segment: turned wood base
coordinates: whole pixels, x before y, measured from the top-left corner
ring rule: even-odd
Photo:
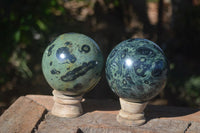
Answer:
[[[117,121],[121,124],[129,126],[139,126],[144,124],[145,123],[145,119],[144,114],[143,112],[147,104],[147,102],[143,103],[139,103],[129,102],[121,98],[120,99],[121,110],[120,110],[118,115],[117,116]]]
[[[53,91],[54,98],[53,96],[54,101],[54,105],[53,106],[52,111],[51,113],[56,116],[61,117],[72,118],[77,117],[81,115],[83,111],[82,110],[81,102],[82,98],[82,96],[75,96],[77,97],[67,96],[63,94],[63,93],[56,90]]]

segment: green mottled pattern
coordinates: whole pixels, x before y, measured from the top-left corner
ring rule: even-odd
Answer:
[[[143,102],[147,101],[156,96],[165,86],[167,77],[168,69],[168,65],[167,60],[163,52],[158,45],[146,39],[129,39],[124,41],[119,44],[112,50],[107,59],[106,66],[106,77],[109,84],[113,92],[115,92],[119,97],[129,100],[127,101]]]
[[[44,52],[42,60],[42,67],[43,73],[47,81],[52,88],[59,91],[63,91],[64,94],[69,95],[81,95],[89,91],[97,84],[100,79],[102,73],[103,65],[103,56],[98,46],[94,40],[85,35],[76,33],[67,33],[59,36],[53,41],[49,45]]]

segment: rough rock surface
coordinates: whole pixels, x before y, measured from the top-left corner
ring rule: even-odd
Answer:
[[[137,127],[133,126],[132,127],[121,125],[116,121],[116,116],[120,108],[119,103],[113,100],[94,100],[88,99],[82,102],[84,113],[83,115],[77,118],[70,119],[62,118],[57,117],[52,115],[50,111],[53,105],[53,101],[52,96],[34,95],[29,95],[24,97],[20,97],[0,118],[0,133],[13,133],[11,132],[20,133],[28,132],[45,133],[53,133],[57,132],[62,133],[68,132],[66,133],[110,133],[153,133],[200,133],[200,111],[197,109],[174,107],[162,106],[158,106],[148,105],[145,110],[145,114],[147,121],[145,125]]]
[[[10,108],[3,113],[0,118],[0,133],[28,133],[33,132],[37,127],[40,122],[43,118],[47,111],[45,107],[38,104],[34,101],[28,98],[24,97],[20,97],[14,104],[10,106]]]

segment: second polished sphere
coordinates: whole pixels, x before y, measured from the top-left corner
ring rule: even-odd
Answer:
[[[119,44],[112,50],[107,59],[106,66],[106,77],[111,88],[119,97],[127,100],[128,101],[140,102],[144,102],[149,100],[154,97],[165,87],[167,76],[168,69],[168,65],[167,60],[163,52],[158,45],[146,39],[129,39],[124,41]]]
[[[52,88],[56,90],[61,91],[67,95],[81,95],[90,90],[97,84],[101,76],[102,71],[103,67],[103,56],[100,49],[94,40],[87,36],[82,34],[76,33],[67,33],[59,36],[47,47],[43,55],[42,63],[42,67],[44,75],[47,81]]]

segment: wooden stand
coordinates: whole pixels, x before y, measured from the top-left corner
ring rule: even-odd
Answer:
[[[117,116],[117,121],[120,123],[124,125],[131,126],[139,126],[144,124],[145,123],[145,119],[143,111],[145,108],[147,104],[147,102],[143,103],[139,103],[129,102],[121,98],[120,99],[121,110],[120,110],[118,115]]]
[[[80,103],[82,99],[82,96],[76,96],[76,97],[64,95],[62,92],[55,90],[53,92],[54,97],[53,98],[55,102],[54,103],[54,107],[53,105],[52,111],[51,113],[56,116],[61,117],[72,118],[80,116],[82,113],[83,112],[82,109],[81,103]]]

